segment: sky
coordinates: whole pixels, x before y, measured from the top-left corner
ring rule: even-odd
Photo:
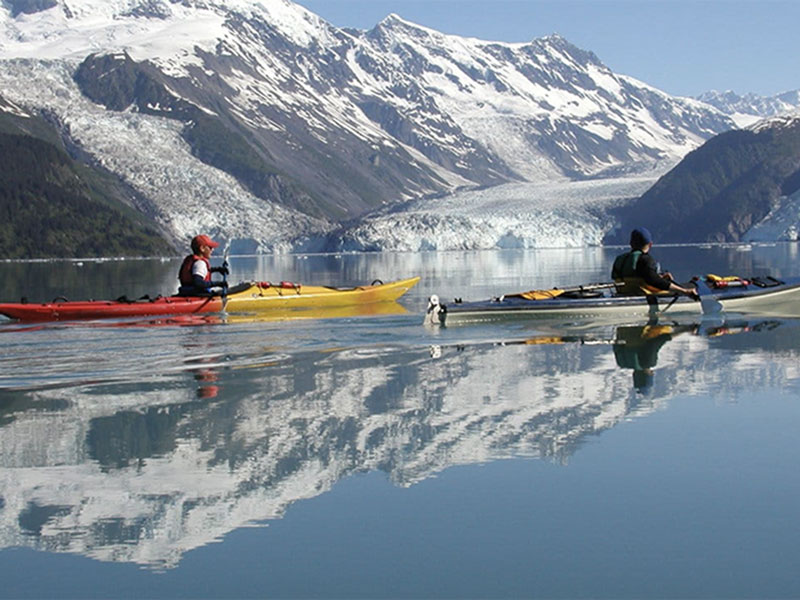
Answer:
[[[409,21],[446,33],[495,41],[524,42],[557,32],[576,46],[593,52],[614,72],[631,76],[673,95],[694,96],[710,90],[732,90],[740,94],[753,93],[767,96],[800,88],[800,0],[293,0],[336,26],[370,29],[389,14],[394,13]]]

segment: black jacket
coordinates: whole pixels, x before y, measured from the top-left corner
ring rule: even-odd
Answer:
[[[615,260],[612,270],[612,278],[616,281],[622,281],[634,279],[638,279],[649,286],[664,291],[670,289],[670,281],[659,274],[657,261],[648,253],[644,253],[640,250],[632,250],[618,256]]]

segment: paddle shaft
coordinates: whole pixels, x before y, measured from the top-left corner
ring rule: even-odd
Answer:
[[[575,286],[571,287],[561,288],[557,287],[552,289],[563,291],[561,292],[592,291],[590,290],[609,289],[616,288],[617,284],[613,282],[609,282],[607,283],[597,283]]]
[[[229,263],[228,264],[228,259],[231,241],[229,239],[226,243],[223,254],[223,261],[222,265],[223,269],[222,273],[223,277],[222,304],[222,311],[224,312],[226,308],[228,298],[227,297],[227,275]]]
[[[678,294],[675,294],[668,304],[667,305],[663,310],[659,311],[661,315],[662,314],[665,313],[676,302],[679,296]]]

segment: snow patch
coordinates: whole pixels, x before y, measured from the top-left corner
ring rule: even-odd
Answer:
[[[743,237],[743,241],[750,242],[793,241],[800,241],[800,190],[790,196],[781,198],[775,208],[763,219],[749,230]]]

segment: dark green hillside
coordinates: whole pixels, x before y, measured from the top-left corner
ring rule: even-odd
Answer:
[[[638,225],[647,226],[660,242],[675,242],[738,241],[749,228],[768,214],[778,199],[800,189],[800,119],[769,127],[763,127],[756,131],[742,130],[727,132],[713,138],[687,156],[640,198],[618,214],[623,229],[606,241],[612,243],[626,243],[629,229]]]
[[[0,259],[60,257],[136,256],[173,254],[173,250],[146,218],[123,202],[124,194],[120,184],[110,176],[77,163],[58,144],[21,133],[10,133],[16,120],[0,112]]]

